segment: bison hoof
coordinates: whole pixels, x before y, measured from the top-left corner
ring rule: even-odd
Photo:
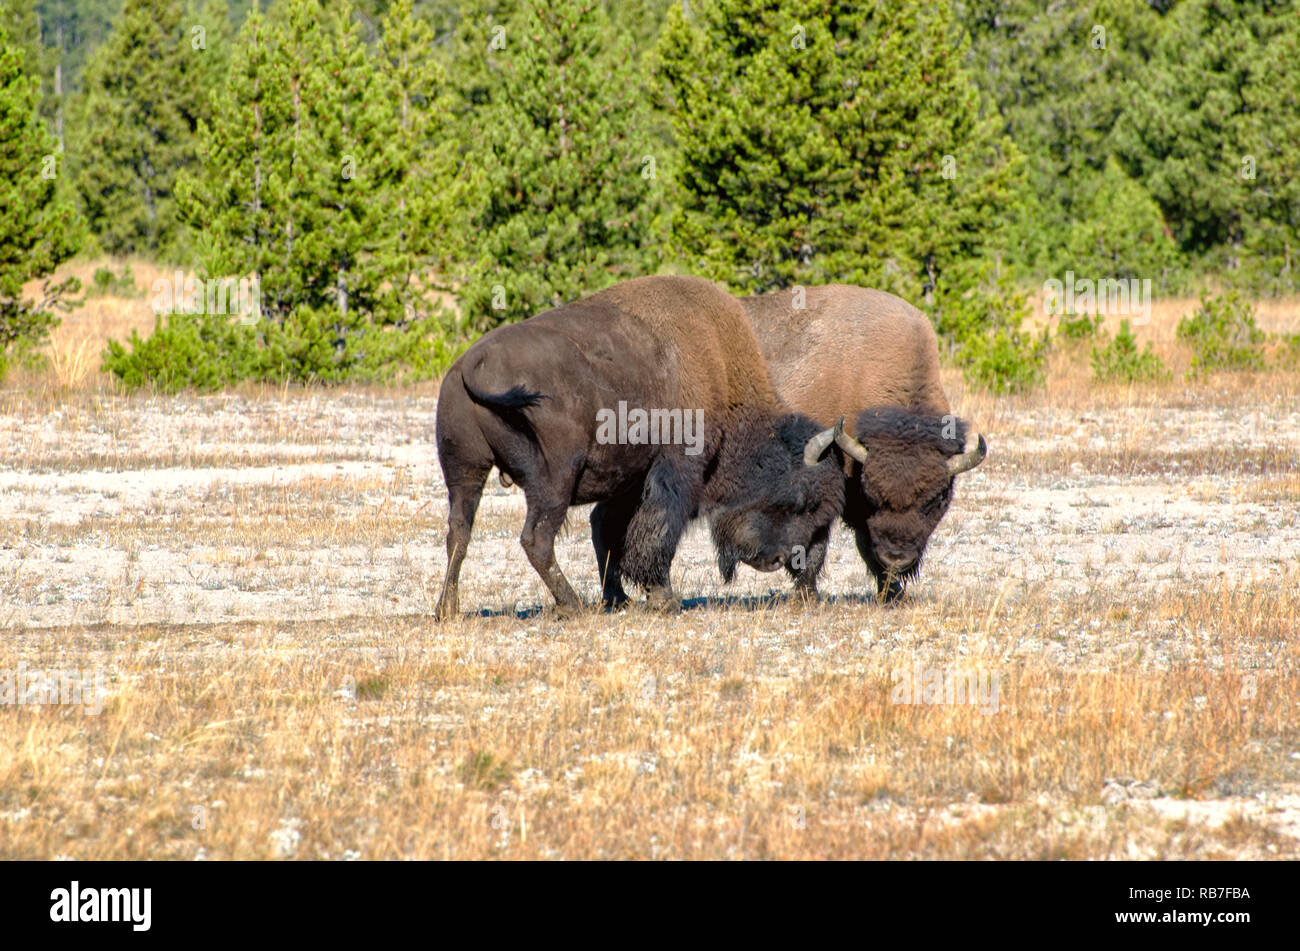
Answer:
[[[557,602],[552,609],[554,616],[561,619],[570,619],[578,616],[584,612],[583,603],[579,602],[567,602],[563,603]]]
[[[647,609],[668,613],[677,613],[681,611],[682,605],[671,589],[653,589],[646,596],[646,605]]]
[[[887,605],[893,605],[901,603],[905,598],[905,590],[902,584],[896,582],[886,585],[882,585],[878,587],[877,600],[881,603]]]
[[[819,604],[823,599],[822,595],[818,591],[815,586],[803,586],[797,585],[793,590],[793,600],[798,604],[805,607]]]

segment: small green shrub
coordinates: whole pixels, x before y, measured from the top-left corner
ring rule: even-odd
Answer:
[[[143,292],[135,283],[134,276],[129,264],[126,264],[120,277],[116,275],[108,268],[97,268],[93,276],[92,284],[87,293],[87,297],[103,297],[110,296],[122,298],[136,298],[142,296]]]
[[[1094,379],[1100,382],[1121,382],[1130,383],[1163,380],[1171,374],[1153,351],[1150,341],[1140,351],[1128,320],[1123,320],[1115,337],[1102,346],[1093,346],[1091,354],[1091,363]]]
[[[434,316],[404,327],[378,327],[365,322],[341,327],[333,311],[303,308],[282,325],[271,321],[203,314],[169,313],[159,318],[152,334],[143,339],[134,331],[125,344],[110,340],[102,365],[128,387],[152,386],[167,392],[189,389],[211,391],[246,380],[267,382],[380,383],[427,379],[447,369],[468,345],[468,341],[443,336]]]
[[[1015,289],[1008,274],[1002,274],[989,262],[977,262],[939,279],[934,309],[936,332],[947,341],[953,361],[961,367],[968,383],[994,393],[1022,392],[1041,384],[1047,347],[1046,338],[1037,338],[1019,329],[1028,308],[1025,296]]]
[[[1097,336],[1103,320],[1102,315],[1074,314],[1063,314],[1058,324],[1057,332],[1059,336],[1072,341],[1091,339]]]
[[[1280,346],[1275,359],[1276,364],[1279,368],[1300,370],[1300,333],[1279,335],[1276,339]]]
[[[1042,383],[1046,342],[1019,331],[1002,328],[988,334],[969,338],[964,345],[962,361],[964,375],[968,383],[996,394],[1023,392]]]
[[[1191,372],[1195,374],[1219,370],[1245,370],[1262,368],[1264,362],[1263,345],[1267,336],[1256,324],[1252,305],[1233,290],[1224,295],[1214,296],[1202,292],[1200,306],[1194,315],[1182,318],[1177,329],[1177,337],[1192,346]]]
[[[191,388],[201,391],[212,391],[245,379],[268,377],[274,356],[258,342],[256,328],[237,319],[219,315],[170,313],[159,317],[152,334],[142,339],[134,329],[128,341],[130,351],[116,340],[110,340],[103,356],[103,367],[131,388],[151,385],[168,392]]]

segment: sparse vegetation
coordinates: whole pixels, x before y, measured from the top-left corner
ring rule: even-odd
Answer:
[[[1094,346],[1090,354],[1094,377],[1100,382],[1122,382],[1130,384],[1143,381],[1156,381],[1164,379],[1170,374],[1153,351],[1153,345],[1149,340],[1143,349],[1139,349],[1128,320],[1122,320],[1117,334],[1103,346]]]
[[[1263,346],[1266,335],[1256,324],[1253,305],[1234,291],[1223,295],[1202,294],[1200,305],[1195,314],[1180,321],[1177,331],[1178,337],[1193,347],[1191,370],[1193,374],[1219,370],[1244,370],[1261,368],[1264,362]]]
[[[131,266],[128,262],[123,266],[122,273],[118,276],[110,267],[100,267],[95,269],[92,283],[87,292],[87,297],[117,297],[130,298],[143,296],[143,291],[136,286]]]

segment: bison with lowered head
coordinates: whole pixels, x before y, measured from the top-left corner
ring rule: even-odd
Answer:
[[[789,412],[776,398],[755,340],[737,300],[705,280],[663,276],[633,280],[485,335],[454,363],[442,385],[437,406],[436,441],[449,496],[448,569],[436,614],[442,620],[458,612],[458,578],[485,479],[494,465],[505,482],[521,486],[528,507],[520,544],[562,609],[576,609],[581,603],[556,563],[552,544],[570,506],[595,502],[591,525],[607,602],[624,602],[621,575],[645,589],[652,604],[675,605],[668,571],[684,526],[697,515],[708,518],[725,576],[741,561],[763,570],[776,570],[796,551],[823,548],[843,502],[842,463],[832,437],[806,417]],[[657,410],[660,423],[675,409],[703,421],[702,431],[677,440],[670,431],[608,425],[616,406],[623,415]]]
[[[836,438],[847,458],[844,521],[854,531],[858,549],[877,585],[878,596],[889,601],[901,595],[904,582],[916,576],[928,539],[949,507],[955,476],[981,464],[988,450],[982,435],[969,440],[966,423],[953,417],[940,381],[937,337],[925,314],[894,295],[847,284],[785,290],[740,300],[758,339],[777,392],[790,406],[826,426],[843,416],[855,422]],[[808,565],[796,584],[814,584],[819,566]]]

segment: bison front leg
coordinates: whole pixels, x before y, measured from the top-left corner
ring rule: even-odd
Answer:
[[[590,516],[592,540],[602,584],[602,602],[606,607],[619,608],[629,600],[622,583],[622,566],[629,523],[637,508],[640,492],[640,488],[635,492],[595,505]]]
[[[824,563],[827,554],[830,531],[828,526],[814,535],[810,545],[805,552],[794,552],[786,564],[786,569],[794,580],[796,595],[806,600],[814,600],[818,599],[817,580]]]
[[[623,575],[647,591],[647,606],[663,609],[680,609],[681,605],[671,589],[670,568],[678,544],[695,506],[688,488],[688,482],[672,459],[661,456],[650,469],[643,486],[640,499],[629,521],[625,537],[622,563]]]
[[[459,613],[458,594],[459,575],[469,542],[476,513],[481,497],[484,482],[489,468],[466,473],[465,480],[448,485],[449,503],[448,532],[446,542],[448,562],[444,584],[435,611],[435,618],[440,621],[447,621]]]

